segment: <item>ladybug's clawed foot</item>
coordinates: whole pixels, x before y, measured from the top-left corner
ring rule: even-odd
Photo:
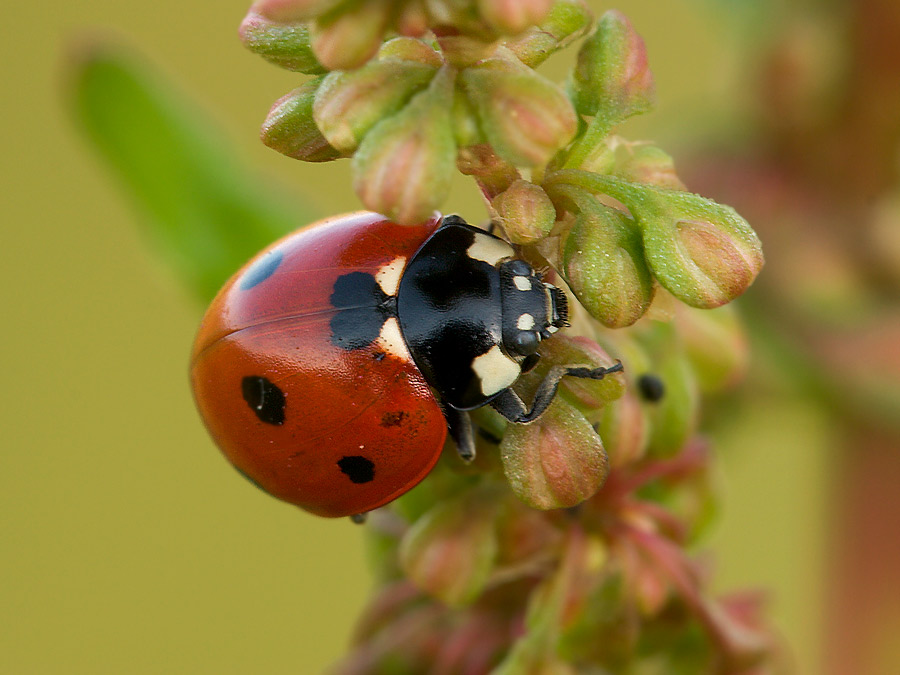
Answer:
[[[608,374],[619,372],[623,372],[624,369],[621,361],[617,360],[616,364],[608,368],[601,367],[593,369],[582,367],[569,368],[566,374],[570,376],[585,379],[601,380]]]
[[[368,516],[368,513],[361,513],[357,514],[354,514],[349,517],[351,521],[355,524],[360,525],[364,524],[367,520]]]
[[[623,366],[620,360],[615,365],[608,368],[601,367],[592,369],[583,367],[555,366],[551,368],[537,389],[531,409],[527,409],[524,403],[512,388],[505,389],[495,398],[490,402],[491,406],[510,422],[525,424],[529,423],[540,417],[553,400],[562,378],[566,376],[598,380],[602,379],[609,373],[623,372]]]

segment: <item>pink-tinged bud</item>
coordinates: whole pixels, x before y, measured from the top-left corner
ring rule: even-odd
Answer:
[[[619,163],[614,174],[628,181],[653,185],[674,190],[682,190],[686,188],[676,173],[672,157],[657,147],[649,144],[631,144],[625,150],[623,158]]]
[[[308,28],[302,23],[285,24],[274,22],[258,14],[251,13],[246,16],[239,29],[239,35],[245,47],[272,63],[288,70],[310,74],[321,74],[327,71],[316,59],[311,48]]]
[[[259,14],[273,21],[284,23],[302,22],[312,19],[337,7],[343,0],[258,0],[251,6],[251,11]]]
[[[423,6],[416,2],[408,2],[402,6],[395,21],[395,28],[398,34],[409,37],[421,37],[428,31],[429,27],[428,16]]]
[[[699,414],[699,394],[695,375],[685,355],[674,351],[665,356],[652,372],[662,383],[663,396],[656,402],[648,402],[645,407],[651,428],[651,433],[648,446],[648,454],[657,457],[670,457],[678,453],[696,432]]]
[[[376,54],[381,44],[389,22],[391,7],[382,0],[366,0],[362,2],[351,3],[348,8],[341,8],[337,11],[319,18],[312,26],[312,48],[319,61],[330,70],[349,70],[360,67]]]
[[[695,307],[710,308],[722,305],[741,295],[755,279],[764,263],[760,240],[748,223],[731,208],[691,193],[670,190],[577,170],[561,170],[545,179],[544,187],[552,194],[557,185],[576,185],[580,188],[612,197],[626,206],[641,230],[645,257],[654,275],[661,285],[681,301]]]
[[[535,166],[545,164],[574,138],[577,126],[576,115],[569,100],[557,86],[520,63],[516,64],[511,60],[496,58],[484,61],[461,72],[459,82],[477,114],[484,136],[501,157],[518,166]]]
[[[602,16],[595,31],[585,42],[579,51],[577,64],[572,77],[572,91],[576,107],[581,114],[592,116],[603,116],[611,124],[617,123],[632,115],[644,112],[652,108],[655,98],[654,84],[649,67],[644,42],[624,15],[615,10],[609,10]]]
[[[434,68],[416,62],[393,60],[374,61],[357,70],[331,73],[327,76],[317,92],[313,109],[314,118],[322,133],[332,146],[348,154],[357,149],[365,136],[376,124],[401,110],[417,92],[425,88],[436,72]]]
[[[604,408],[597,427],[597,431],[601,438],[609,457],[610,464],[613,469],[628,465],[640,459],[645,452],[649,437],[649,424],[643,408],[638,398],[633,392],[629,391],[619,399],[611,403]]]
[[[428,219],[447,195],[455,169],[456,147],[451,118],[453,73],[443,68],[434,78],[428,88],[418,94],[397,114],[378,123],[366,136],[353,158],[354,187],[361,200],[368,209],[387,215],[397,223],[412,224]]]
[[[311,162],[329,161],[341,157],[341,153],[329,144],[320,131],[313,118],[313,102],[322,77],[308,82],[275,102],[261,128],[261,140],[267,146],[295,159]]]
[[[590,424],[576,408],[558,396],[539,419],[527,425],[510,425],[500,445],[504,471],[514,493],[528,505],[543,510],[575,506],[594,495],[604,483],[608,472],[608,460],[600,439]]]
[[[546,19],[554,0],[477,0],[478,8],[485,22],[500,34],[509,35],[516,35],[528,28],[540,23]]]
[[[416,586],[451,606],[460,606],[473,601],[485,587],[494,565],[497,553],[497,542],[495,528],[496,505],[489,495],[479,492],[467,491],[463,495],[441,502],[416,521],[403,538],[400,549],[400,563],[407,576]]]
[[[711,310],[700,310],[683,306],[676,312],[675,321],[679,335],[686,348],[687,355],[697,376],[699,385],[702,391],[709,393],[725,390],[742,379],[748,369],[749,351],[747,340],[739,315],[729,305]]]
[[[505,42],[506,47],[510,50],[526,65],[533,68],[541,64],[554,53],[566,47],[585,33],[591,25],[592,14],[583,0],[558,0],[553,4],[548,16],[540,25],[526,30],[523,34]]]
[[[518,180],[493,200],[493,206],[497,213],[499,224],[511,242],[519,244],[526,244],[534,242],[548,235],[556,220],[556,210],[550,199],[541,187],[525,180]]]
[[[747,223],[730,208],[690,195],[688,199],[667,199],[675,208],[643,220],[643,235],[646,257],[656,277],[664,287],[681,300],[694,307],[713,308],[729,302],[743,293],[755,279],[764,264],[764,260],[759,239]]]
[[[378,60],[385,60],[395,59],[418,62],[436,69],[443,65],[443,60],[440,54],[427,44],[421,40],[410,37],[397,37],[384,43],[378,52]]]
[[[595,342],[587,337],[559,334],[540,345],[541,360],[533,372],[525,376],[524,384],[528,386],[542,378],[552,365],[583,366],[591,369],[613,367],[617,361]],[[563,378],[560,383],[559,393],[585,413],[594,412],[622,396],[626,389],[626,377],[624,373],[616,372],[605,376],[599,380],[570,377]]]
[[[618,210],[597,204],[595,208],[583,211],[576,216],[574,225],[561,244],[561,273],[580,302],[596,320],[611,328],[619,328],[632,325],[646,312],[653,298],[655,289],[653,279],[645,260],[640,231],[632,220]]]

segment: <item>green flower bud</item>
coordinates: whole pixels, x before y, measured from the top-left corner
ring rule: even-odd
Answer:
[[[578,410],[558,396],[539,419],[529,425],[510,425],[503,438],[500,448],[504,471],[514,493],[528,505],[543,510],[575,506],[594,495],[605,481],[608,471],[608,460],[601,441],[590,424]]]
[[[532,243],[546,236],[554,225],[557,213],[553,204],[542,188],[528,181],[518,179],[512,186],[494,199],[493,206],[497,213],[500,225],[511,242],[518,244]]]
[[[759,240],[743,219],[730,208],[717,205],[690,194],[694,199],[684,200],[681,205],[688,207],[661,213],[656,217],[643,220],[643,237],[646,257],[656,277],[664,287],[685,303],[699,308],[713,308],[729,302],[743,293],[755,279],[762,267],[764,261]]]
[[[557,184],[570,184],[615,198],[628,208],[641,230],[645,256],[655,277],[666,289],[683,302],[695,307],[710,308],[722,305],[741,295],[754,280],[763,266],[764,260],[759,239],[747,222],[731,208],[688,192],[673,191],[576,170],[562,170],[547,178],[544,187],[551,193]]]
[[[391,7],[386,0],[353,0],[339,7],[336,11],[319,17],[312,27],[312,48],[319,61],[330,70],[349,70],[360,67],[376,54],[380,46],[389,23]]]
[[[497,542],[495,528],[496,504],[484,492],[468,491],[458,497],[441,502],[416,521],[403,538],[400,548],[401,566],[410,580],[418,587],[449,605],[456,606],[467,604],[479,595],[487,583],[497,555]]]
[[[354,156],[354,188],[367,208],[385,214],[396,222],[410,224],[421,222],[430,217],[448,193],[455,168],[456,147],[450,114],[452,106],[452,71],[443,68],[433,79],[428,88],[415,96],[400,112],[380,122],[368,133]]]
[[[340,157],[341,153],[329,144],[320,131],[313,118],[313,101],[323,78],[317,78],[306,83],[275,102],[261,128],[261,140],[267,146],[293,158],[311,162],[331,161]]]
[[[566,47],[585,33],[591,25],[592,15],[583,0],[557,0],[553,5],[545,21],[538,26],[529,29],[514,39],[505,42],[506,47],[516,55],[526,65],[534,69],[554,53]]]
[[[688,357],[697,376],[701,390],[710,393],[724,390],[741,380],[747,370],[749,358],[748,344],[738,315],[730,305],[710,310],[700,310],[683,306],[676,312],[675,321],[679,335],[685,346]]]
[[[590,211],[584,210],[576,216],[575,224],[562,242],[560,272],[580,302],[591,315],[607,327],[618,328],[633,325],[647,310],[655,293],[653,279],[645,261],[641,234],[631,219],[618,210],[597,204]]]
[[[327,71],[316,59],[311,48],[308,28],[304,24],[298,23],[285,24],[274,22],[259,14],[249,13],[240,26],[239,35],[245,47],[272,63],[288,70],[310,74],[321,74]]]
[[[529,27],[540,23],[546,19],[554,0],[477,0],[477,6],[483,18],[489,26],[501,34],[510,35],[517,35]]]
[[[326,78],[317,92],[313,109],[314,118],[322,133],[332,146],[348,154],[354,152],[368,132],[379,122],[397,112],[434,77],[436,69],[416,62],[393,60],[373,61],[358,70],[331,73]]]
[[[501,157],[518,166],[535,166],[545,164],[574,137],[577,127],[576,115],[568,99],[557,86],[520,63],[494,57],[460,72],[460,85],[473,105],[485,137]]]
[[[686,188],[676,173],[672,157],[656,146],[641,143],[629,145],[624,154],[624,160],[619,162],[616,168],[615,175],[629,182],[649,184],[674,190],[682,190]]]
[[[619,399],[611,403],[604,408],[597,427],[597,431],[601,438],[609,457],[610,464],[613,469],[628,465],[640,459],[645,452],[649,437],[649,424],[643,408],[638,398],[633,392],[629,391]]]
[[[624,15],[615,10],[609,10],[602,16],[595,31],[585,42],[579,51],[577,64],[572,77],[572,93],[577,110],[584,115],[605,117],[610,125],[617,123],[632,115],[645,112],[653,106],[655,97],[652,75],[649,69],[644,42]]]
[[[284,23],[292,23],[310,20],[337,7],[343,0],[258,0],[251,6],[251,11],[259,14],[273,21]]]

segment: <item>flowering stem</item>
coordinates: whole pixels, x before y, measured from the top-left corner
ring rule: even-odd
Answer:
[[[564,165],[564,169],[577,169],[581,167],[600,143],[609,133],[612,127],[610,116],[598,112],[593,118],[583,136],[576,141],[572,148]]]

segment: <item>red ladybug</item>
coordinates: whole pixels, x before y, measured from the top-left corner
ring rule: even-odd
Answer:
[[[448,429],[464,459],[475,456],[471,428],[465,411],[489,404],[512,422],[529,423],[547,408],[563,375],[598,379],[622,366],[605,369],[554,367],[539,388],[530,410],[509,387],[538,361],[537,345],[568,323],[565,293],[547,283],[504,241],[453,216],[437,217],[416,226],[400,226],[377,214],[362,212],[330,218],[289,235],[256,256],[225,285],[206,312],[193,348],[190,375],[197,406],[213,438],[235,467],[264,491],[318,515],[332,517],[362,514],[390,502],[420,482],[439,458]]]

